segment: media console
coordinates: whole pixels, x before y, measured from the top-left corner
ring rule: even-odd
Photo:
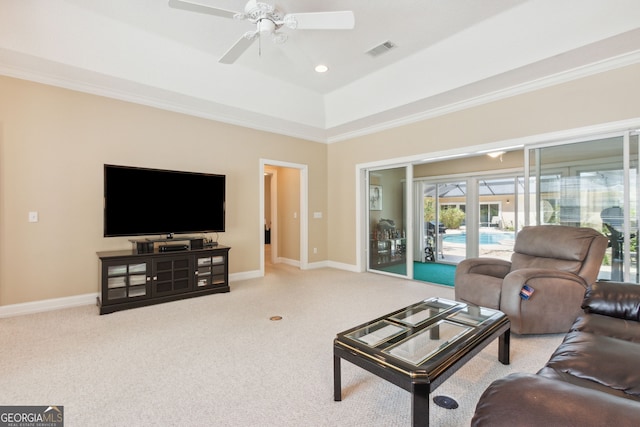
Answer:
[[[102,314],[177,300],[230,291],[228,276],[228,254],[230,247],[218,245],[213,247],[189,248],[178,251],[162,251],[160,247],[147,252],[139,252],[135,249],[127,250],[98,252],[100,267],[101,297],[98,298],[98,305]]]

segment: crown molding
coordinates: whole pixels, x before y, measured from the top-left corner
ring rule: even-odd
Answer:
[[[550,75],[514,84],[506,88],[482,92],[484,87],[496,85],[498,80],[510,73],[498,76],[422,100],[417,101],[409,105],[388,110],[347,124],[325,129],[249,111],[206,100],[155,88],[134,82],[107,76],[94,72],[82,71],[57,63],[48,67],[34,67],[31,58],[9,65],[5,63],[8,50],[0,51],[0,74],[11,77],[152,107],[242,127],[320,143],[335,143],[384,131],[522,94],[635,64],[640,63],[640,50],[627,53]],[[37,71],[41,68],[51,70],[47,72]]]
[[[640,50],[638,50],[611,58],[551,75],[465,99],[444,105],[431,108],[411,114],[407,114],[390,120],[384,120],[384,117],[394,113],[390,110],[366,119],[376,123],[368,126],[357,126],[350,124],[327,130],[330,134],[327,139],[327,143],[335,143],[380,132],[474,107],[568,82],[635,64],[640,63]],[[348,130],[351,126],[354,130]]]

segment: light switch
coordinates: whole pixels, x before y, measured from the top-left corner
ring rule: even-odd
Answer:
[[[322,216],[322,212],[314,212],[313,214],[313,218],[316,219],[321,219],[323,215]]]
[[[30,211],[28,214],[28,221],[33,223],[38,222],[38,212],[36,211]]]

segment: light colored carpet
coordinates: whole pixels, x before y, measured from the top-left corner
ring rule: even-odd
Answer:
[[[231,283],[231,292],[99,316],[95,305],[0,320],[0,405],[64,405],[66,426],[363,426],[410,426],[410,394],[344,361],[342,365],[342,402],[333,402],[332,340],[337,333],[430,296],[453,298],[453,288],[373,274],[359,274],[329,269],[302,271],[286,265],[270,266],[264,278]],[[461,407],[451,411],[431,404],[431,426],[468,426],[478,397],[491,381],[516,371],[537,372],[561,340],[562,335],[511,337],[511,366],[499,364],[495,341],[443,384],[433,395],[443,394],[455,398]],[[268,320],[274,314],[284,317],[279,321]]]

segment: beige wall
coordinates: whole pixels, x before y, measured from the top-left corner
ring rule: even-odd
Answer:
[[[277,174],[278,184],[278,252],[277,256],[289,260],[296,261],[300,261],[300,185],[300,170],[291,168],[280,167]]]
[[[479,172],[494,171],[498,169],[522,169],[524,166],[524,153],[522,149],[506,152],[501,157],[492,158],[484,154],[475,156],[415,165],[413,169],[413,175],[415,178],[452,175],[461,174],[467,174],[471,172]]]
[[[327,158],[326,145],[220,123],[134,104],[0,76],[0,305],[4,305],[99,292],[97,251],[131,248],[127,238],[104,238],[102,225],[103,163],[227,174],[226,232],[219,235],[220,244],[232,246],[230,254],[230,273],[259,271],[260,265],[259,191],[262,184],[260,158],[309,165],[309,210],[327,212],[326,183]],[[315,256],[309,249],[309,263],[326,260],[326,220],[309,219],[309,247],[325,248]],[[28,211],[39,211],[39,223],[28,223]]]
[[[95,251],[129,248],[127,238],[102,238],[102,165],[106,163],[227,174],[227,232],[220,235],[220,243],[231,246],[230,271],[236,273],[257,271],[260,265],[259,190],[263,183],[259,168],[260,158],[309,165],[309,262],[331,261],[349,265],[356,265],[356,234],[355,197],[357,164],[458,148],[640,117],[639,65],[634,65],[378,133],[328,145],[262,132],[119,101],[0,76],[0,305],[4,305],[98,292],[98,264]],[[28,211],[39,211],[39,223],[27,223]],[[323,212],[323,219],[312,219],[313,212]]]
[[[335,262],[350,265],[356,264],[356,165],[388,159],[394,159],[441,151],[496,142],[629,119],[640,118],[640,85],[638,81],[640,65],[633,65],[483,105],[397,128],[329,145],[329,205],[331,210],[328,230],[330,246],[329,259]]]

